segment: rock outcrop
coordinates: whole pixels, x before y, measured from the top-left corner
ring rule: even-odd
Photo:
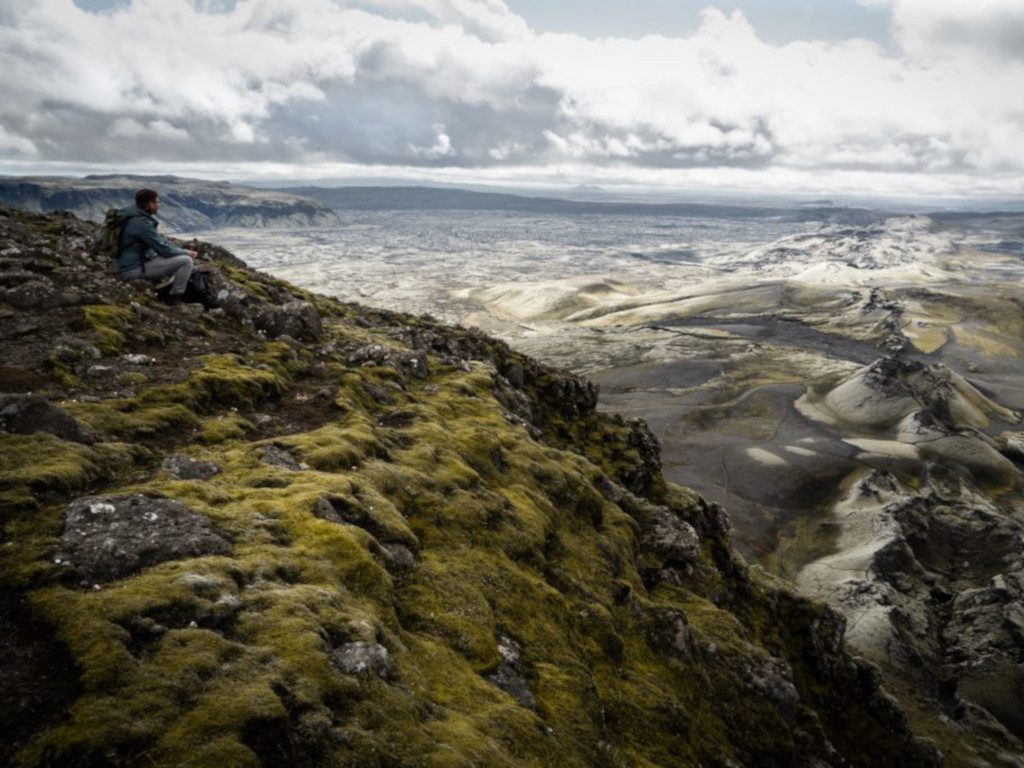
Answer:
[[[178,501],[133,494],[120,496],[94,496],[77,499],[67,507],[55,563],[69,569],[86,585],[101,584],[130,575],[144,568],[170,560],[216,554],[228,554],[231,548],[229,543],[214,530],[206,518],[193,512]]]
[[[267,307],[258,311],[253,318],[255,327],[271,338],[286,336],[303,341],[317,341],[323,336],[323,329],[319,314],[311,303],[304,301],[293,301],[282,305]]]

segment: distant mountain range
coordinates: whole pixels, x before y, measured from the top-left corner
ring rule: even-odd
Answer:
[[[283,188],[287,192],[314,200],[337,211],[367,210],[448,210],[503,211],[536,213],[593,214],[640,216],[680,216],[735,219],[750,218],[771,218],[795,221],[831,221],[850,224],[867,224],[878,219],[879,213],[868,209],[837,206],[831,204],[794,206],[760,206],[698,203],[659,203],[606,200],[572,200],[432,187],[398,186],[334,187],[298,186]]]
[[[97,175],[83,178],[49,177],[0,177],[0,202],[34,212],[70,211],[87,220],[101,221],[107,208],[132,205],[134,191],[142,187],[151,187],[159,192],[161,205],[159,217],[166,230],[173,232],[199,231],[223,227],[276,228],[337,226],[340,222],[336,214],[322,203],[281,190],[270,190],[219,182],[167,176]]]
[[[357,186],[335,187],[302,186],[266,188],[171,176],[95,175],[82,178],[54,177],[0,177],[0,202],[34,212],[70,211],[83,218],[99,222],[107,209],[131,204],[135,189],[151,186],[161,194],[160,218],[168,232],[192,232],[227,227],[267,228],[335,227],[342,223],[336,211],[438,211],[442,210],[491,211],[548,214],[685,217],[830,222],[851,225],[866,225],[881,217],[878,211],[817,201],[800,205],[669,202],[663,203],[601,198],[594,187],[594,199],[570,199],[433,187],[403,186]]]
[[[340,227],[339,211],[496,211],[546,214],[632,216],[671,216],[696,218],[759,219],[866,226],[901,208],[858,206],[828,199],[793,201],[740,201],[702,202],[631,199],[612,195],[598,186],[580,186],[566,192],[567,197],[553,197],[514,191],[493,192],[445,186],[397,186],[393,185],[329,186],[268,184],[263,186],[169,176],[90,175],[83,178],[0,176],[0,203],[36,212],[68,210],[88,220],[101,221],[106,209],[131,204],[134,190],[147,185],[161,193],[160,218],[168,232],[190,232],[229,227],[264,228]],[[969,219],[983,210],[977,202],[966,211],[936,213],[919,205],[915,210],[941,220]]]

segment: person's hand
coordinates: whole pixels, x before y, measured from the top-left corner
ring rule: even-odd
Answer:
[[[194,250],[186,250],[187,255],[188,255],[194,260],[198,258],[198,252]]]

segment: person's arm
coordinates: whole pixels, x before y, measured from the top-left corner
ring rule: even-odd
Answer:
[[[149,249],[153,251],[160,256],[165,258],[182,255],[192,255],[192,252],[186,250],[175,245],[158,233],[154,224],[150,221],[143,221],[136,234],[140,241]]]

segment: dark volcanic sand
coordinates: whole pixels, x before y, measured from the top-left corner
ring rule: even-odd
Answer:
[[[869,363],[881,355],[877,345],[822,332],[807,326],[797,320],[775,317],[753,316],[740,319],[731,319],[726,322],[715,318],[694,316],[685,319],[660,322],[656,326],[670,331],[674,328],[698,327],[725,331],[736,336],[747,337],[758,342],[775,344],[819,353],[835,359],[842,359],[864,364]]]
[[[726,507],[732,519],[734,542],[746,558],[758,560],[776,550],[779,532],[799,516],[826,507],[840,479],[858,465],[852,458],[857,451],[796,411],[792,403],[805,391],[801,384],[783,384],[753,387],[726,406],[706,406],[700,392],[673,398],[663,390],[679,386],[679,371],[691,364],[676,362],[662,366],[638,366],[592,377],[602,386],[601,408],[628,416],[645,418],[662,443],[663,470],[668,480],[687,486]],[[767,449],[787,458],[788,466],[767,465],[748,456],[747,448]],[[784,450],[804,438],[816,438],[815,444],[798,444],[815,452],[814,456],[796,455]],[[689,385],[694,386],[699,378],[709,379],[710,361],[697,361]]]

